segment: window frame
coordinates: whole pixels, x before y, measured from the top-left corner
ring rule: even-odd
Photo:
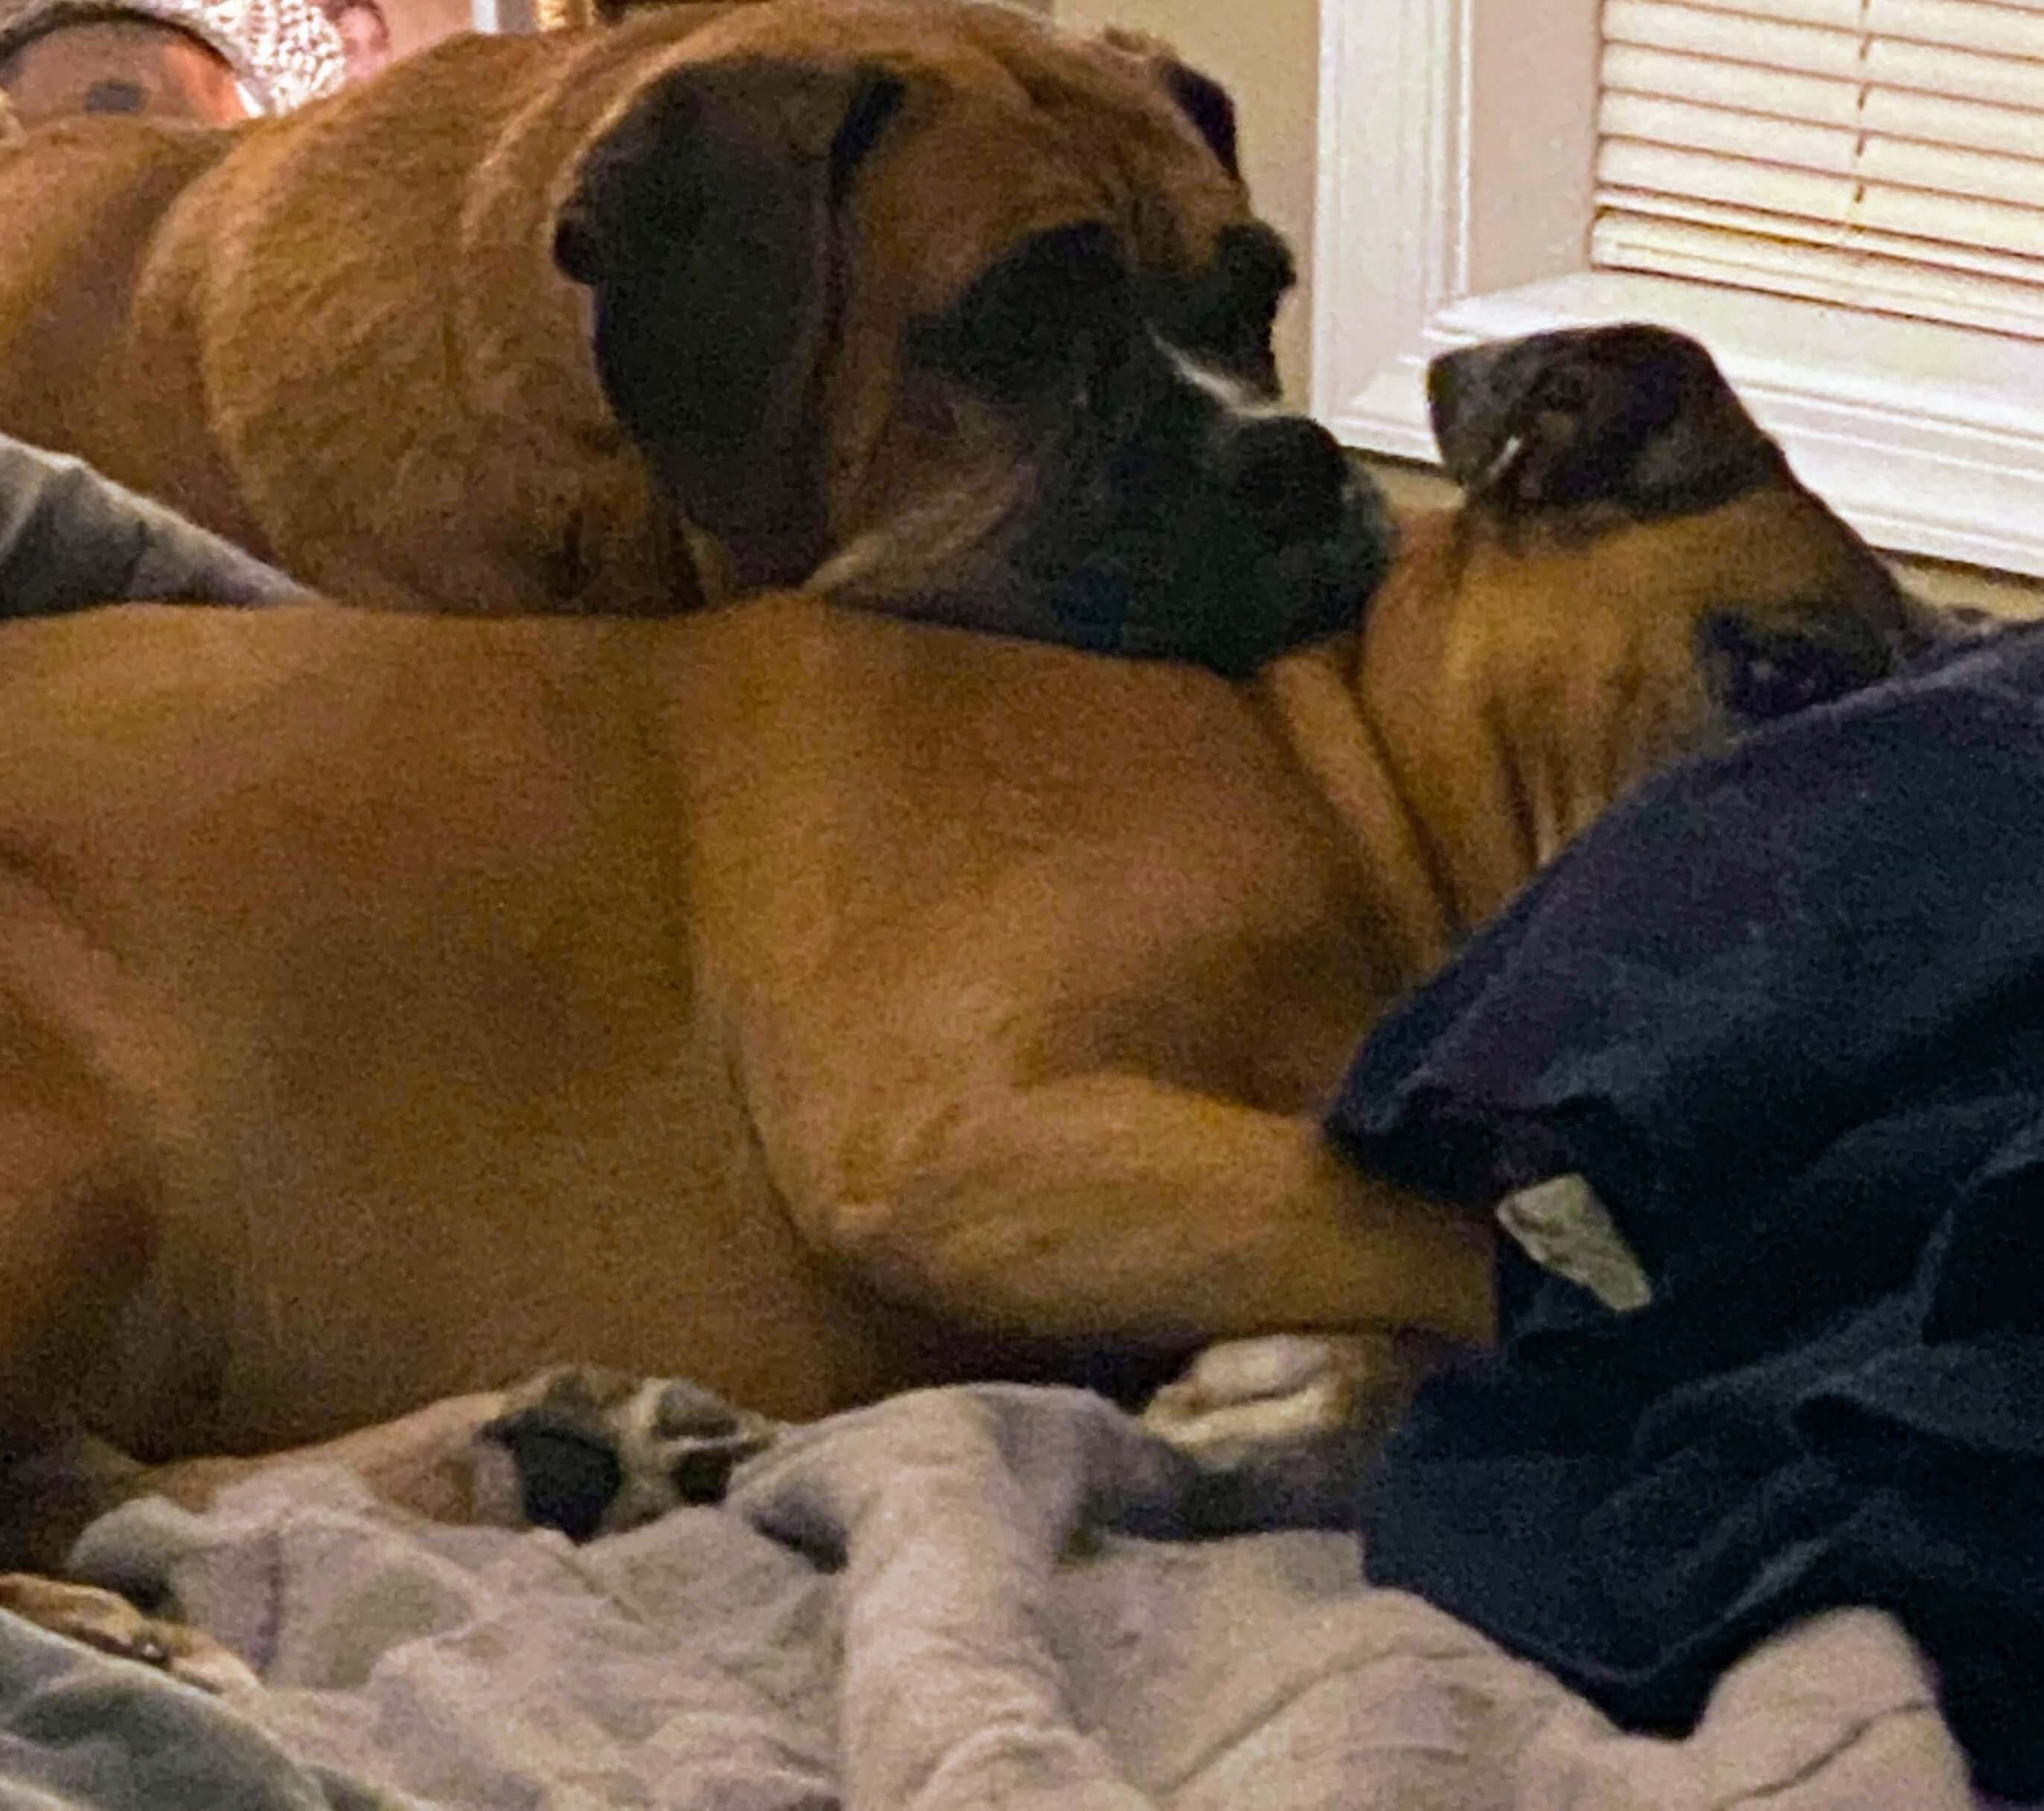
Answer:
[[[1661,319],[1701,337],[1800,475],[1876,545],[1892,551],[2044,577],[2044,343],[1664,278],[1590,269],[1600,7],[1594,0],[1322,0],[1311,400],[1317,415],[1347,445],[1403,458],[1432,460],[1422,378],[1432,355],[1478,339],[1620,318]]]

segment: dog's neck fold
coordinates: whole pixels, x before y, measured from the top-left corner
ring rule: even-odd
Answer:
[[[1696,737],[1701,707],[1685,646],[1637,636],[1631,612],[1598,605],[1600,581],[1586,547],[1503,545],[1466,510],[1418,517],[1404,525],[1400,560],[1372,604],[1346,676],[1353,708],[1401,821],[1411,913],[1424,896],[1444,952],[1486,921],[1643,773]],[[1386,832],[1361,812],[1351,819],[1358,847],[1377,847]]]
[[[1266,668],[1256,683],[1285,743],[1335,818],[1378,906],[1373,929],[1404,973],[1415,981],[1441,966],[1452,954],[1460,935],[1452,894],[1438,866],[1438,857],[1403,791],[1378,731],[1359,705],[1357,638],[1347,636],[1279,659]]]

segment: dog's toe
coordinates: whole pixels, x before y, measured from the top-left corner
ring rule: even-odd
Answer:
[[[764,1449],[781,1431],[781,1425],[730,1405],[709,1391],[680,1379],[640,1380],[592,1369],[576,1368],[547,1373],[513,1395],[513,1405],[483,1429],[481,1437],[509,1456],[523,1520],[533,1525],[555,1528],[576,1541],[639,1525],[675,1507],[719,1501],[736,1465]]]
[[[695,1438],[715,1439],[727,1437],[739,1429],[741,1414],[712,1393],[685,1380],[652,1381],[644,1386],[653,1390],[652,1428],[656,1437],[667,1440]]]

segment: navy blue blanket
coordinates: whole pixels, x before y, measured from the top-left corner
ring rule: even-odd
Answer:
[[[1654,1299],[1622,1315],[1509,1249],[1500,1260],[1503,1343],[1497,1356],[1432,1385],[1393,1440],[1362,1508],[1370,1578],[1417,1591],[1539,1662],[1635,1728],[1686,1729],[1722,1668],[1762,1635],[1808,1610],[1864,1603],[1897,1613],[1939,1667],[1948,1715],[1989,1791],[2044,1795],[2044,631],[2001,634],[1939,668],[1786,723],[1717,759],[1667,775],[1599,824],[1364,1047],[1329,1124],[1365,1165],[1475,1205],[1559,1173],[1588,1178],[1644,1265]]]

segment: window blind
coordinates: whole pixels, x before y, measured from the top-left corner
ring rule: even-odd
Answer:
[[[1594,264],[1604,268],[1647,271],[2044,339],[2044,0],[1604,0]]]

